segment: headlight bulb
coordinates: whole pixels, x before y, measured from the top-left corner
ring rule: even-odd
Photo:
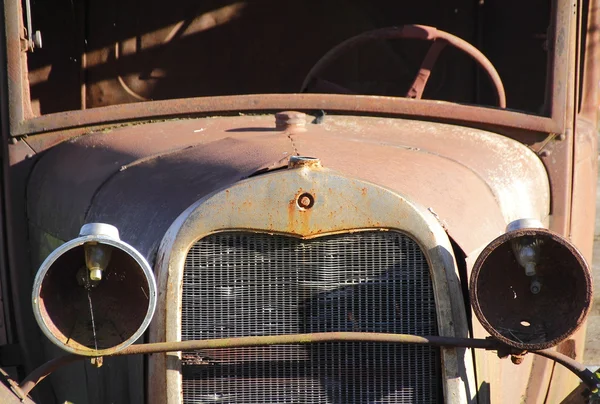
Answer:
[[[102,278],[102,273],[107,267],[111,257],[112,247],[108,245],[95,242],[88,242],[84,244],[84,246],[86,267],[88,268],[90,280],[95,281],[100,281]]]
[[[542,240],[533,236],[521,236],[511,240],[511,246],[515,257],[519,265],[525,269],[526,276],[531,277],[530,290],[532,294],[536,294],[540,293],[542,285],[537,275],[536,267],[539,263],[540,257],[540,248],[542,244]],[[543,228],[542,223],[536,219],[519,219],[508,224],[506,231],[509,232],[521,229]]]
[[[533,237],[524,236],[512,240],[511,244],[513,251],[518,263],[525,269],[525,274],[528,276],[536,276],[536,266],[539,261],[541,241]]]

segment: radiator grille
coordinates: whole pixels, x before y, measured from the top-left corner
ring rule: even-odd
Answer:
[[[186,257],[183,282],[182,340],[335,331],[356,331],[437,335],[436,311],[428,265],[420,248],[411,238],[396,232],[369,231],[303,240],[282,236],[241,232],[230,232],[211,235],[195,243]],[[299,345],[207,350],[183,355],[183,394],[185,403],[430,403],[441,401],[439,350],[435,348],[404,345],[361,343],[326,343],[317,345]]]

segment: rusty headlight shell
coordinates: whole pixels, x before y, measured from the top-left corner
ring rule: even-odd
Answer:
[[[589,266],[582,255],[569,240],[528,219],[511,223],[505,233],[488,244],[476,260],[470,279],[470,297],[475,314],[486,331],[499,340],[512,347],[530,351],[544,349],[557,345],[573,334],[585,320],[592,302],[592,282]]]

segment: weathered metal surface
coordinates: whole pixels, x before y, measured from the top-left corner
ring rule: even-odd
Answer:
[[[211,157],[201,166],[184,156],[206,150],[205,154],[210,154],[222,144],[224,149],[217,152],[222,155],[235,154],[229,160],[236,160],[253,146],[244,146],[248,138],[261,138],[253,142],[256,153],[244,156],[257,164],[273,163],[293,153],[286,136],[273,132],[262,138],[253,132],[235,131],[236,126],[227,126],[222,119],[207,118],[200,121],[181,120],[117,128],[112,131],[90,134],[62,144],[46,154],[36,166],[33,172],[28,194],[28,208],[30,221],[64,241],[75,237],[84,221],[99,188],[109,179],[130,175],[132,169],[138,176],[143,168],[179,160],[180,169],[187,172],[188,176],[209,175],[214,186],[220,186],[214,168],[222,163],[211,163],[216,157]],[[171,220],[194,201],[194,196],[203,193],[187,186],[181,177],[176,177],[171,184],[177,187],[179,193],[192,193],[187,198],[177,199],[172,195],[161,193],[164,200],[158,205],[170,210],[172,203],[177,205],[171,215]],[[166,186],[162,181],[167,175],[164,167],[154,172],[157,177],[151,178]],[[256,127],[256,118],[242,118],[244,127]],[[238,179],[252,174],[257,167],[250,167],[234,178]],[[229,151],[226,146],[227,142],[240,143],[239,147]],[[269,157],[270,150],[279,147],[279,155]],[[129,192],[127,187],[119,191],[117,196]],[[47,208],[54,210],[52,215],[44,213]],[[146,191],[156,189],[156,185],[149,185]],[[139,237],[145,236],[134,231],[132,235]],[[115,206],[113,200],[105,208]],[[275,119],[271,118],[270,126],[274,126]],[[68,192],[69,189],[77,189],[77,193]],[[59,189],[66,190],[69,195],[62,193]],[[135,242],[126,234],[126,240]],[[156,211],[156,206],[152,206],[150,211]],[[144,222],[148,216],[144,212]]]
[[[558,211],[554,218],[551,229],[571,238],[580,231],[572,222],[574,213],[573,194],[580,192],[575,190],[575,172],[574,161],[577,145],[577,112],[579,107],[577,98],[579,81],[576,74],[567,74],[565,80],[556,82],[557,86],[555,90],[559,92],[559,97],[553,101],[552,108],[559,110],[564,109],[564,114],[563,126],[567,129],[563,132],[566,136],[565,141],[557,142],[557,149],[563,153],[555,156],[551,155],[542,158],[551,160],[550,170],[555,170],[559,172],[549,174],[555,177],[559,186],[556,195]],[[560,55],[562,62],[560,68],[567,72],[571,69],[577,69],[577,62],[579,58],[578,44],[579,44],[577,19],[580,20],[579,10],[575,4],[558,1],[556,5],[556,15],[557,21],[567,14],[574,16],[569,23],[556,30],[556,55]],[[559,402],[563,400],[577,381],[570,372],[566,372],[563,368],[554,366],[553,376],[546,400],[550,402]],[[572,336],[575,354],[580,357],[583,352],[585,325]],[[561,104],[556,102],[560,97],[560,92],[565,92],[565,102]],[[557,348],[562,349],[562,345]]]
[[[476,261],[470,280],[470,290],[471,302],[476,315],[483,327],[494,337],[508,345],[525,350],[539,350],[554,346],[568,338],[583,324],[591,306],[592,292],[592,285],[589,267],[580,252],[568,241],[556,234],[544,229],[519,229],[505,234],[496,239],[485,248]],[[522,267],[517,262],[510,241],[521,237],[534,237],[540,240],[540,261],[536,267],[538,276],[542,283],[542,289],[538,294],[530,293],[530,285],[531,279],[525,275]]]
[[[525,127],[538,129],[543,128],[549,132],[564,133],[561,117],[557,118],[561,113],[560,109],[565,103],[560,101],[565,99],[569,90],[565,82],[565,77],[569,71],[570,62],[560,60],[560,51],[564,55],[565,50],[570,51],[572,47],[572,35],[563,31],[561,35],[555,35],[550,38],[551,57],[554,61],[550,67],[553,74],[549,75],[552,91],[548,91],[550,103],[554,99],[552,111],[552,119],[525,116],[521,114],[508,113],[504,115],[499,115],[494,111],[483,109],[473,109],[474,114],[469,114],[469,120],[464,119],[468,107],[459,107],[449,106],[437,107],[437,103],[420,104],[419,108],[413,108],[409,103],[404,103],[402,108],[390,107],[392,101],[372,98],[373,103],[388,103],[387,110],[397,114],[400,109],[406,113],[416,111],[418,116],[425,117],[429,119],[439,119],[443,115],[445,119],[450,119],[454,122],[463,123],[470,125],[481,125],[482,119],[475,116],[475,112],[485,119],[489,114],[491,120],[497,123],[501,122],[505,128],[513,127],[512,117],[516,126],[528,123]],[[570,226],[569,222],[571,215],[570,201],[571,179],[576,176],[568,169],[573,157],[570,151],[568,144],[563,141],[553,141],[546,155],[542,157],[547,167],[551,178],[553,211],[552,226],[554,230],[559,231],[566,236],[571,228],[577,234],[577,225]],[[274,101],[266,102],[260,101],[261,106],[271,106],[273,110],[279,110],[283,108],[298,108],[302,105],[308,109],[315,102],[282,101],[282,99],[292,97],[286,96],[280,98],[281,106]],[[554,24],[559,27],[566,27],[565,21],[571,23],[572,4],[568,2],[557,2],[553,4],[560,6],[561,10]],[[182,106],[189,100],[180,104],[172,103],[159,104],[154,104],[156,108],[152,107],[152,113],[156,116],[166,116],[161,114],[160,108],[164,107],[173,117],[178,113],[175,109],[176,105]],[[15,24],[19,21],[19,17],[14,10],[14,6],[19,2],[5,2],[6,17],[8,24]],[[94,125],[100,122],[106,122],[107,114],[118,112],[117,108],[109,111],[100,111],[94,118],[86,121]],[[136,113],[147,114],[148,106],[139,106],[137,110],[124,108],[128,111],[125,115],[134,120]],[[21,120],[13,119],[13,134],[23,133],[24,128],[32,128],[21,124]],[[21,95],[12,94],[10,103],[17,112],[23,100]],[[241,103],[244,108],[251,109],[250,105],[256,97],[250,96]],[[33,126],[36,132],[42,130],[44,125],[48,124],[49,120],[43,120]],[[11,57],[8,72],[15,72],[14,65],[15,59]],[[18,71],[21,77],[17,77],[21,84],[28,85],[22,77],[22,72]],[[438,115],[431,114],[425,109],[430,108],[437,110]],[[57,126],[52,126],[51,121],[48,128],[59,128],[66,123],[64,121]],[[205,104],[208,100],[200,100],[196,105]],[[342,105],[333,101],[324,105]],[[72,127],[72,122],[79,120],[75,117],[67,126]],[[344,105],[350,105],[352,101],[348,100],[344,101]],[[369,112],[369,108],[364,110],[368,113],[386,113],[384,112]],[[191,107],[181,111],[191,111],[195,109]],[[370,110],[375,110],[379,107],[369,106]],[[459,119],[453,116],[453,112],[457,112]],[[17,242],[16,244],[25,245],[26,237],[24,242]],[[364,101],[358,101],[364,108]],[[18,266],[23,269],[26,266]],[[557,368],[557,374],[561,370]],[[14,40],[12,44],[17,44]],[[107,117],[113,122],[111,117]],[[555,149],[553,145],[558,145]],[[502,118],[499,122],[498,117]],[[348,111],[352,110],[348,107]],[[438,113],[442,111],[442,115]]]
[[[539,142],[545,144],[541,150],[535,144],[535,149],[546,167],[550,183],[551,204],[550,211],[551,215],[549,223],[549,228],[554,231],[565,236],[569,233],[570,223],[571,203],[572,181],[572,166],[571,162],[573,146],[573,130],[567,130],[563,137],[554,136],[550,135],[551,139],[546,142]]]
[[[40,215],[44,222],[31,221],[32,239],[44,239],[49,233],[58,239],[67,240],[75,237],[98,189],[112,176],[137,170],[135,175],[146,175],[148,169],[161,159],[161,155],[176,153],[195,145],[201,150],[203,143],[210,143],[225,137],[230,137],[232,142],[244,143],[244,139],[255,134],[251,132],[224,132],[223,128],[215,133],[211,125],[213,121],[208,119],[200,127],[197,121],[181,120],[142,126],[129,126],[109,132],[93,134],[79,138],[73,144],[66,143],[44,155],[53,162],[41,162],[33,176],[40,180],[34,188],[30,188],[30,215],[38,217],[36,212],[49,208],[53,213]],[[87,402],[99,402],[116,399],[120,390],[116,386],[128,389],[130,402],[143,402],[143,358],[132,357],[117,363],[109,362],[107,366],[113,366],[110,373],[102,372],[100,377],[85,379],[86,367],[70,368],[53,375],[53,386],[58,397],[68,398],[72,392],[68,392],[66,386],[72,381],[88,387],[77,391],[77,400]],[[186,183],[184,177],[177,177],[173,184],[178,193],[158,193],[157,197],[162,198],[158,205],[152,205],[147,200],[149,212],[129,218],[124,212],[114,211],[108,222],[115,224],[127,223],[131,226],[121,232],[124,240],[150,246],[159,242],[164,232],[179,213],[196,200],[199,191]],[[260,149],[268,140],[246,148],[245,152],[256,151],[245,160],[269,161],[267,167],[278,159],[285,157],[284,152],[292,153],[289,139],[280,133],[281,141],[281,156],[260,158],[270,151]],[[198,171],[199,166],[193,161],[180,160],[182,172],[189,176],[210,176],[213,186],[219,183],[218,173],[213,171],[214,165],[204,165],[205,171]],[[165,185],[164,180],[168,172],[155,169],[155,175],[143,192],[156,188],[157,183]],[[235,175],[233,169],[226,172],[235,181],[257,171],[253,168]],[[43,244],[33,243],[32,256],[43,260],[48,253],[37,251]],[[47,346],[45,355],[39,354],[40,359],[54,357],[58,352]],[[77,193],[62,194],[56,199],[50,195],[70,189],[77,189]],[[255,127],[251,117],[246,117],[246,127]],[[124,188],[116,195],[123,197],[132,190]],[[214,144],[205,151],[209,153],[220,145]],[[43,192],[45,201],[31,199],[41,197],[38,192]],[[115,206],[115,199],[111,198],[107,205]],[[238,153],[245,147],[241,144],[234,151]],[[271,115],[270,126],[274,128],[275,120]],[[128,205],[132,210],[136,210],[136,204]],[[154,255],[144,253],[151,261]],[[57,175],[52,181],[48,175]],[[163,210],[157,210],[155,206],[161,206]],[[222,153],[227,153],[226,146]]]
[[[28,94],[28,89],[22,87],[25,77],[26,56],[21,52],[20,36],[22,27],[22,20],[18,17],[21,9],[21,2],[3,2],[5,20],[2,25],[3,33],[0,48],[0,62],[4,67],[0,78],[1,104],[0,120],[2,128],[2,193],[4,214],[2,218],[5,232],[6,250],[3,255],[7,265],[3,267],[3,273],[0,279],[5,280],[10,273],[11,283],[3,282],[4,292],[10,288],[13,301],[6,300],[6,304],[14,314],[14,328],[7,324],[8,328],[13,328],[11,334],[6,336],[8,340],[17,339],[21,342],[26,341],[30,343],[36,340],[27,330],[34,327],[31,316],[27,316],[28,311],[24,308],[28,306],[23,299],[25,290],[29,288],[30,282],[28,271],[21,269],[28,268],[27,251],[19,246],[27,242],[25,227],[18,225],[21,218],[25,218],[24,210],[17,204],[23,200],[20,193],[26,180],[26,170],[12,169],[15,160],[19,161],[27,156],[26,146],[9,144],[12,129],[25,118],[26,110],[22,103],[23,93]],[[21,344],[25,368],[32,369],[35,355],[30,344]],[[5,18],[12,14],[14,18]],[[17,157],[12,156],[13,149]],[[3,298],[9,297],[5,292]],[[28,166],[26,162],[20,166]]]
[[[71,128],[93,126],[102,123],[117,123],[131,121],[184,117],[192,115],[214,115],[220,113],[284,110],[323,110],[328,111],[407,116],[473,125],[485,125],[509,128],[516,128],[548,133],[563,133],[561,127],[552,119],[518,112],[455,104],[442,101],[423,100],[417,101],[410,99],[389,97],[331,94],[269,94],[261,95],[220,96],[146,102],[96,108],[84,111],[72,111],[50,114],[24,121],[11,131],[13,136],[48,132]]]
[[[275,131],[273,115],[248,117],[183,120],[119,128],[109,133],[91,134],[63,144],[46,154],[35,168],[29,187],[29,217],[31,222],[64,240],[73,238],[84,221],[97,221],[117,224],[128,241],[150,258],[162,233],[176,216],[199,197],[260,170],[286,165],[288,156],[298,154],[321,157],[324,165],[344,173],[402,191],[434,211],[463,250],[468,253],[480,247],[502,233],[507,223],[521,217],[536,217],[543,222],[547,220],[549,202],[548,187],[544,180],[545,171],[534,154],[516,142],[487,132],[446,125],[385,118],[345,117],[328,116],[318,125],[308,125],[306,132],[296,135]],[[164,181],[165,173],[174,168],[178,173],[169,181]],[[60,193],[57,189],[78,189],[76,195]],[[156,205],[166,209],[158,214]]]
[[[0,369],[0,402],[7,404],[35,404],[28,396],[28,392],[25,392],[20,388],[18,383],[14,380],[11,377],[4,369]]]
[[[444,223],[448,232],[467,254],[485,244],[503,232],[507,223],[521,217],[535,217],[546,223],[548,214],[549,198],[548,186],[543,179],[546,174],[539,160],[526,148],[511,140],[486,132],[446,125],[376,118],[326,117],[324,121],[304,134],[292,137],[297,148],[301,154],[320,157],[324,166],[403,192],[424,206],[431,208]],[[529,195],[526,199],[522,197],[525,192]]]
[[[547,185],[538,180],[545,173],[536,157],[524,147],[511,140],[486,132],[449,125],[416,122],[398,119],[326,116],[319,125],[306,124],[307,131],[293,135],[275,130],[274,115],[180,120],[117,128],[110,132],[86,135],[57,147],[46,153],[37,165],[29,185],[29,216],[34,229],[42,229],[63,240],[73,238],[83,221],[101,221],[119,225],[124,239],[141,251],[151,262],[162,234],[180,212],[207,193],[260,171],[286,166],[288,156],[296,153],[321,157],[325,166],[404,192],[432,210],[465,252],[472,251],[502,233],[507,221],[515,217],[534,216],[543,221],[549,207]],[[78,193],[66,195],[61,189],[77,189]],[[522,198],[523,192],[529,192],[530,198]],[[524,201],[515,206],[514,198]],[[244,207],[250,213],[253,205]],[[314,195],[316,204],[321,195]]]
[[[587,31],[585,38],[584,59],[579,62],[583,64],[583,75],[581,79],[582,84],[581,105],[581,115],[586,118],[591,122],[597,122],[600,105],[600,74],[600,66],[597,62],[600,58],[600,2],[597,0],[591,0],[589,3],[589,10],[584,10],[584,15],[587,16],[587,23],[583,21],[586,25]]]
[[[155,322],[151,326],[151,341],[176,341],[181,339],[181,286],[185,256],[192,243],[210,233],[233,229],[242,229],[291,235],[307,238],[328,234],[369,229],[395,230],[408,234],[418,242],[429,261],[435,297],[439,331],[441,336],[466,336],[468,331],[458,273],[450,243],[441,225],[432,214],[391,191],[370,183],[346,177],[326,169],[305,167],[279,171],[248,179],[198,201],[185,211],[173,224],[164,238],[158,253],[156,268],[159,291],[159,302]],[[466,351],[442,350],[445,395],[450,402],[471,399],[474,391],[471,356]],[[180,359],[175,355],[161,355],[151,359],[150,374],[155,382],[149,395],[157,402],[177,402],[181,388]],[[297,198],[305,193],[310,193],[314,198],[312,209],[304,209],[297,205]]]
[[[551,378],[551,371],[554,365],[553,362],[543,357],[538,356],[534,356],[532,360],[531,369],[527,382],[527,386],[524,395],[529,402],[534,403],[540,403],[544,401]]]
[[[24,120],[32,117],[29,98],[29,85],[27,77],[27,57],[24,51],[21,39],[24,31],[21,2],[15,1],[8,1],[3,3],[5,16],[4,14],[5,43],[3,44],[6,49],[6,63],[7,85],[9,107],[9,119],[11,132]]]
[[[588,262],[591,262],[594,234],[594,222],[590,218],[595,217],[595,197],[598,157],[597,144],[597,124],[591,122],[583,117],[579,117],[576,122],[576,132],[573,138],[572,173],[572,192],[569,196],[571,205],[569,216],[570,222],[568,235],[570,240],[576,245]],[[551,400],[561,400],[570,392],[562,386],[571,386],[577,381],[561,367],[555,367],[551,395]],[[585,324],[566,341],[558,347],[559,351],[568,342],[572,344],[570,348],[574,358],[580,361],[584,358],[585,340],[587,324]]]
[[[153,259],[161,237],[176,217],[192,203],[202,196],[236,182],[268,167],[275,168],[287,164],[287,157],[293,153],[287,136],[276,131],[264,136],[248,136],[226,137],[205,145],[188,148],[161,158],[144,162],[121,171],[98,190],[87,212],[86,221],[112,222],[119,221],[119,227],[123,234],[128,234],[128,241],[150,259]],[[114,210],[115,204],[119,207],[118,212]],[[123,215],[127,220],[121,222]]]
[[[332,49],[320,59],[311,69],[304,80],[301,88],[301,92],[305,91],[314,77],[318,76],[321,71],[328,65],[343,54],[352,49],[369,41],[375,40],[394,39],[417,39],[433,41],[440,40],[453,46],[459,49],[471,57],[482,67],[493,83],[496,91],[500,108],[506,108],[506,97],[504,87],[498,73],[492,64],[479,50],[460,38],[436,28],[422,25],[403,25],[405,26],[384,28],[363,33],[349,39],[338,45]],[[431,58],[429,71],[437,57],[427,55]],[[425,77],[422,87],[425,86],[427,80]]]
[[[571,224],[570,238],[590,263],[591,262],[594,237],[594,221],[590,219],[596,217],[596,195],[598,164],[598,125],[580,117],[577,121],[577,130],[574,145],[574,165]]]

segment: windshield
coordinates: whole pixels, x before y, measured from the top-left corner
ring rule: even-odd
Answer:
[[[299,93],[311,68],[331,49],[351,37],[383,27],[423,24],[448,32],[478,48],[496,69],[504,85],[508,108],[543,115],[548,115],[545,94],[548,58],[546,33],[550,23],[550,2],[490,1],[454,1],[340,0],[334,1],[312,0],[294,1],[282,0],[224,1],[170,0],[120,1],[90,0],[86,1],[49,1],[32,3],[32,26],[43,34],[43,47],[28,54],[30,95],[34,115],[146,101],[222,95],[284,93]],[[376,39],[347,49],[325,65],[303,90],[307,92],[379,95],[402,97],[409,95],[432,41],[413,39]],[[422,98],[483,106],[498,106],[498,93],[487,73],[473,57],[450,45],[445,45],[432,65],[430,77],[422,89]]]

